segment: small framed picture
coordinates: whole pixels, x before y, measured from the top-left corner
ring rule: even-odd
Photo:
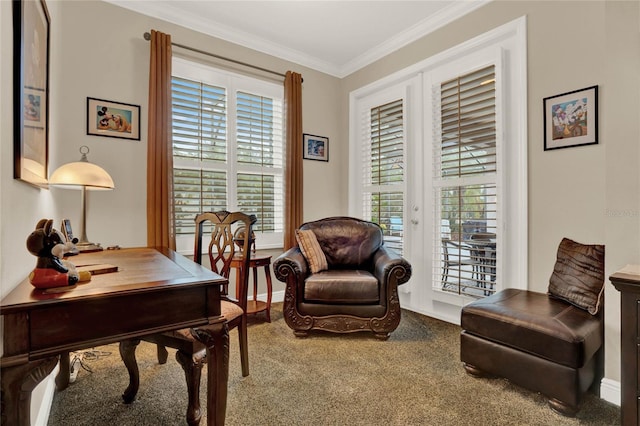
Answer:
[[[140,106],[92,98],[87,98],[87,134],[91,135],[111,137],[136,140],[140,140]]]
[[[303,134],[303,159],[315,160],[329,162],[329,139],[325,137],[307,134]]]
[[[544,151],[585,145],[598,144],[598,85],[549,97],[543,99],[544,113]]]

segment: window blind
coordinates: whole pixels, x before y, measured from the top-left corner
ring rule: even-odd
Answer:
[[[477,297],[485,296],[494,293],[497,279],[497,251],[499,211],[496,122],[495,65],[491,65],[443,82],[435,89],[438,106],[434,120],[438,124],[435,133],[438,143],[434,144],[434,201],[436,224],[434,247],[434,282],[436,287],[445,291]]]
[[[364,213],[383,228],[383,232],[386,244],[402,253],[404,230],[404,130],[405,121],[403,111],[404,105],[403,98],[371,108],[364,122],[366,130],[363,134],[369,134],[368,143],[363,144],[364,152],[363,158],[365,163],[363,168],[364,196]]]
[[[193,221],[196,214],[203,211],[238,210],[258,216],[258,220],[254,227],[255,231],[273,235],[266,244],[276,244],[282,238],[275,235],[283,230],[283,97],[265,95],[270,90],[260,90],[267,83],[261,83],[247,77],[230,78],[200,64],[190,66],[188,61],[180,60],[177,72],[185,75],[174,75],[172,79],[172,127],[174,166],[174,217],[177,235],[189,235],[195,232]],[[236,90],[241,84],[252,90]]]
[[[282,102],[269,98],[244,92],[237,92],[237,160],[239,169],[246,172],[237,174],[237,189],[238,207],[243,211],[253,212],[259,219],[255,226],[256,231],[267,232],[282,232],[284,220],[282,187],[283,189],[283,127]]]
[[[209,85],[177,77],[172,77],[172,137],[174,157],[207,161],[225,162],[227,153],[227,122],[226,117],[227,111],[226,92],[224,88]]]

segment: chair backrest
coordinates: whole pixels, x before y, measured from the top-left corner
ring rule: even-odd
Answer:
[[[251,237],[253,233],[253,225],[257,220],[256,216],[238,212],[219,211],[221,212],[207,212],[199,214],[195,217],[196,233],[194,252],[194,261],[202,265],[203,241],[205,225],[211,224],[210,240],[206,251],[213,271],[228,279],[230,274],[231,262],[235,255],[240,255],[242,260],[242,267],[236,273],[242,272],[240,294],[240,301],[246,301],[248,286],[248,274],[251,255]],[[243,233],[241,237],[237,236],[234,241],[234,236],[238,227],[250,230]]]
[[[383,235],[382,230],[378,224],[351,217],[332,217],[306,223],[300,226],[301,230],[309,229],[313,231],[320,246],[325,255],[330,268],[343,269],[353,268],[364,269],[371,269],[373,255],[383,244]]]

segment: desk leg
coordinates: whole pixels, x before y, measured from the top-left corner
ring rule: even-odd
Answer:
[[[139,371],[135,355],[136,349],[140,342],[139,338],[138,339],[130,340],[121,341],[119,345],[119,351],[122,359],[129,373],[129,384],[122,396],[124,403],[128,404],[134,401],[139,389]]]
[[[2,410],[0,423],[4,425],[30,426],[30,412],[31,392],[39,383],[51,373],[58,361],[58,356],[48,358],[12,366],[2,367],[1,372],[2,376],[1,385],[1,404]]]
[[[207,426],[223,426],[225,421],[227,397],[227,392],[229,361],[229,332],[227,324],[222,317],[218,321],[211,324],[202,329],[192,329],[192,334],[202,343],[206,346],[207,360]]]

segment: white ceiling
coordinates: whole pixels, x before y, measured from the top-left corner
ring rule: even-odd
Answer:
[[[343,77],[359,69],[485,4],[491,0],[355,1],[263,1],[117,0],[103,0],[120,6],[284,59],[339,77]]]

